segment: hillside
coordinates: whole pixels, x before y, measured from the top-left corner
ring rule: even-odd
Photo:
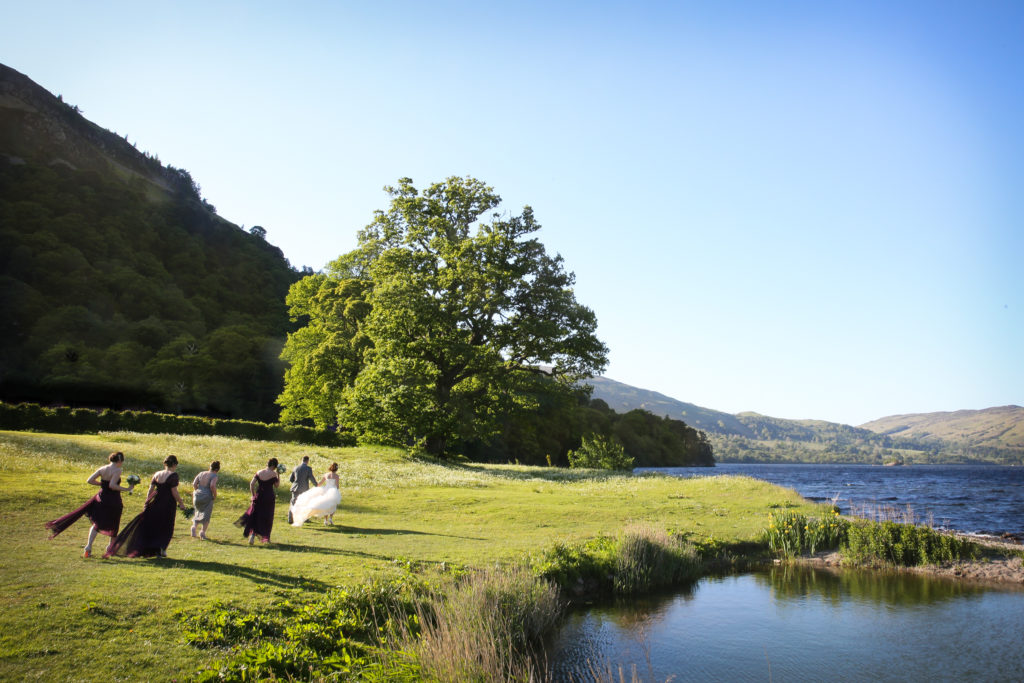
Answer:
[[[863,424],[861,428],[880,434],[910,439],[924,443],[950,444],[979,449],[1012,449],[1024,451],[1024,407],[1010,405],[979,410],[966,410],[889,416]]]
[[[613,410],[619,413],[624,413],[637,409],[646,410],[656,415],[684,421],[691,427],[711,433],[732,434],[749,437],[755,437],[750,429],[734,415],[701,407],[694,404],[683,402],[653,391],[642,389],[604,377],[594,377],[585,382],[594,388],[593,398],[602,400]]]
[[[244,230],[216,215],[187,171],[162,165],[157,157],[142,153],[125,139],[83,118],[77,109],[16,71],[0,64],[0,398],[103,406],[152,408],[274,420],[278,411],[273,401],[281,390],[282,367],[278,357],[289,323],[284,301],[289,285],[299,277],[278,248],[265,242],[263,229]]]
[[[619,413],[641,408],[657,415],[679,419],[707,433],[718,462],[847,462],[873,464],[892,462],[954,462],[985,461],[1006,464],[1024,464],[1024,408],[1009,406],[984,410],[886,417],[858,427],[818,420],[790,420],[746,412],[734,415],[686,403],[653,391],[642,389],[602,377],[587,381],[593,388],[592,398],[602,400]]]

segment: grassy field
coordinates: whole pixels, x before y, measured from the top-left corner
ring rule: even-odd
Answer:
[[[634,476],[514,466],[444,465],[412,459],[401,451],[382,448],[322,448],[224,438],[112,433],[77,436],[0,431],[0,503],[8,534],[0,565],[0,680],[166,680],[179,678],[225,653],[186,646],[175,612],[201,612],[216,600],[248,607],[266,606],[280,600],[305,601],[332,589],[399,572],[408,561],[481,567],[518,559],[558,543],[615,534],[634,522],[687,533],[696,540],[742,541],[755,539],[772,510],[782,507],[812,513],[817,509],[791,491],[744,477],[706,477],[684,480],[659,476]],[[180,516],[167,559],[82,559],[81,552],[89,526],[86,518],[52,541],[43,523],[75,508],[96,492],[84,480],[115,449],[126,453],[125,473],[140,473],[144,482],[133,496],[125,496],[124,524],[143,507],[145,483],[168,453],[179,457],[183,498],[192,492],[187,483],[214,458],[222,462],[219,492],[208,541],[193,539]],[[293,468],[307,454],[318,476],[334,461],[339,462],[343,500],[332,528],[311,522],[298,530],[286,525],[287,483],[279,489],[277,520],[271,545],[250,547],[231,523],[248,506],[248,480],[271,456]],[[101,550],[107,538],[98,538],[94,550]]]

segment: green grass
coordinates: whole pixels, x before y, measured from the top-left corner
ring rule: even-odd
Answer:
[[[746,477],[704,477],[690,480],[518,466],[446,465],[412,459],[400,450],[381,448],[327,448],[223,438],[113,433],[70,435],[0,432],[0,503],[8,533],[0,569],[0,680],[165,680],[182,677],[226,655],[222,648],[188,646],[177,611],[204,613],[216,602],[249,610],[268,609],[287,601],[299,605],[322,597],[333,589],[399,575],[407,565],[484,567],[519,560],[560,543],[571,544],[618,533],[632,524],[643,524],[683,534],[697,543],[748,542],[757,539],[769,510],[780,507],[812,514],[818,510],[792,492]],[[207,543],[192,539],[180,517],[167,560],[83,559],[80,554],[88,528],[85,519],[51,542],[42,524],[80,505],[95,492],[84,480],[115,449],[126,453],[125,473],[139,473],[145,481],[169,453],[180,458],[181,493],[188,495],[191,478],[215,459],[222,461],[220,490]],[[247,507],[249,477],[272,456],[292,468],[306,454],[318,475],[337,460],[343,497],[333,528],[311,523],[298,530],[284,524],[288,486],[279,489],[277,521],[270,547],[249,547],[231,522]],[[145,486],[125,499],[124,523],[141,509]]]

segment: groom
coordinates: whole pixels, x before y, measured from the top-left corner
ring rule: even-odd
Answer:
[[[302,463],[293,470],[290,476],[290,482],[291,502],[288,513],[288,523],[291,524],[293,520],[292,508],[298,496],[308,490],[311,486],[316,487],[317,481],[308,462],[310,456],[303,456]]]

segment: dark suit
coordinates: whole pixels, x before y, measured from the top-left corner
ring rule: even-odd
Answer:
[[[289,477],[291,484],[290,488],[291,496],[291,503],[288,514],[288,524],[292,523],[293,520],[291,508],[298,496],[306,491],[311,487],[317,486],[317,481],[313,473],[312,469],[307,463],[303,462],[294,469]]]

